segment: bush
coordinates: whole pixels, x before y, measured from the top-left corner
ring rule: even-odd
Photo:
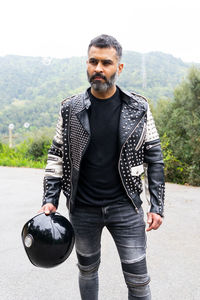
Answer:
[[[170,146],[170,142],[168,137],[166,133],[161,137],[161,141],[163,153],[165,168],[165,180],[169,182],[178,183],[182,184],[189,183],[189,174],[190,172],[187,164],[184,163],[177,159],[173,153]]]
[[[44,136],[39,136],[38,138],[29,140],[29,142],[27,152],[27,157],[31,158],[33,160],[44,160],[47,156],[48,149],[49,149],[51,144],[51,140],[48,137]]]
[[[3,145],[0,141],[0,153],[3,152]]]
[[[35,138],[28,138],[30,139],[24,141],[19,144],[14,148],[9,148],[9,146],[5,144],[0,143],[0,153],[1,151],[0,160],[0,165],[5,166],[23,167],[44,168],[46,164],[47,154],[49,148],[51,144],[51,138],[48,137],[43,135],[38,135],[38,137],[34,139]]]

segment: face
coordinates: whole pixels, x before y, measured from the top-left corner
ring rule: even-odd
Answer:
[[[123,68],[123,64],[119,64],[119,62],[116,51],[114,48],[99,48],[92,46],[89,51],[88,55],[87,68],[88,81],[90,82],[92,89],[93,89],[97,92],[106,92],[114,86],[117,78],[121,72]]]

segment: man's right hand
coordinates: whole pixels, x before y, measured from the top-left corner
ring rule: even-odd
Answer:
[[[39,211],[38,212],[38,213],[42,213],[43,212],[47,215],[49,215],[51,213],[55,213],[57,209],[53,204],[49,203],[48,203],[44,205],[43,205]]]

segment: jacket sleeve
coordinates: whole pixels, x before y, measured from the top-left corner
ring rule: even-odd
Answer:
[[[60,194],[61,190],[61,185],[63,173],[62,159],[63,155],[63,121],[62,116],[60,110],[59,118],[57,123],[56,132],[51,146],[48,152],[47,164],[45,169],[44,182],[44,191],[42,205],[46,204],[47,203],[51,203],[55,206],[58,207]]]
[[[146,197],[148,201],[151,206],[150,208],[150,212],[156,213],[164,217],[164,199],[165,193],[164,170],[164,165],[163,158],[159,136],[152,116],[148,105],[147,116],[147,127],[145,141],[144,161],[145,179],[145,191]]]

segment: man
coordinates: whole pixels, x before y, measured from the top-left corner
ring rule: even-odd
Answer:
[[[164,198],[164,185],[163,162],[159,138],[148,104],[144,98],[134,93],[128,93],[121,90],[115,83],[117,78],[123,70],[123,65],[120,61],[122,54],[122,48],[116,39],[111,36],[102,35],[93,39],[88,48],[87,73],[91,87],[83,94],[74,96],[62,102],[61,110],[56,133],[48,155],[48,162],[45,172],[43,205],[41,210],[48,214],[56,211],[61,187],[66,197],[72,224],[75,230],[78,265],[80,270],[79,283],[81,299],[86,300],[98,300],[98,269],[100,262],[100,245],[102,229],[106,226],[113,238],[118,250],[124,276],[128,289],[128,299],[134,299],[147,300],[151,299],[149,284],[150,278],[147,271],[146,260],[146,242],[145,225],[140,196],[142,190],[141,175],[145,166],[146,174],[146,190],[151,206],[147,222],[149,226],[147,231],[158,228],[162,222]]]

